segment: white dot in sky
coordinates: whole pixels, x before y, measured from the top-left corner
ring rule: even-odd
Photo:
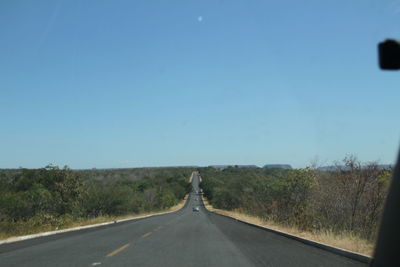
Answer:
[[[203,19],[203,17],[201,16],[200,17],[199,15],[198,20],[200,23]]]

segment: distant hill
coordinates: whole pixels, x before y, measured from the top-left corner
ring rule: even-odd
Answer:
[[[215,168],[216,169],[221,170],[225,169],[229,167],[246,168],[259,168],[258,166],[254,165],[210,165],[209,167]]]
[[[260,168],[258,166],[254,165],[234,165],[237,166],[239,168]]]
[[[267,168],[272,169],[270,168],[285,169],[292,169],[292,166],[288,164],[267,164],[263,166],[263,168]]]

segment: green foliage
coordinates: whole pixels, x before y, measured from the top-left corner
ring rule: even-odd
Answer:
[[[22,169],[18,172],[3,179],[3,184],[7,179],[7,191],[3,192],[0,198],[0,209],[1,219],[12,221],[26,220],[40,213],[51,214],[55,216],[62,215],[68,213],[73,213],[79,210],[81,201],[84,195],[85,189],[83,180],[77,175],[67,168],[62,169],[52,166],[48,166],[41,169]]]
[[[228,190],[230,189],[221,188],[217,188],[215,191],[214,203],[215,207],[223,209],[227,209],[230,210],[239,207],[240,203],[240,200],[239,195],[235,194],[235,192]]]
[[[247,169],[230,167],[223,170],[217,170],[213,168],[199,168],[203,180],[201,185],[205,195],[214,207],[228,210],[239,209],[256,216],[271,219],[283,224],[292,225],[305,230],[319,230],[323,229],[337,231],[349,231],[365,238],[371,239],[375,237],[385,198],[391,174],[390,170],[378,169],[376,162],[364,166],[353,157],[344,158],[345,168],[338,167],[336,171],[319,171],[311,168],[287,170],[281,169]]]
[[[64,226],[74,221],[101,216],[115,216],[169,208],[184,198],[191,188],[188,179],[192,170],[187,168],[168,168],[105,170],[73,171],[66,167],[61,169],[55,166],[50,165],[44,168],[36,169],[0,170],[0,232],[17,233],[25,233],[24,228],[41,229],[51,229]]]

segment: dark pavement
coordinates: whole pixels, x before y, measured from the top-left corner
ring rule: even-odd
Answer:
[[[241,223],[229,218],[207,212],[201,204],[201,198],[192,192],[185,207],[178,212],[137,220],[119,223],[108,226],[61,234],[8,244],[0,245],[0,266],[142,266],[221,266],[366,266],[366,265],[326,251]],[[198,191],[198,177],[194,173],[193,188]],[[200,206],[200,212],[191,211],[194,206]]]

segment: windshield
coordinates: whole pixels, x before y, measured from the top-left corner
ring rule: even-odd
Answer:
[[[381,72],[378,67],[377,44],[387,38],[399,38],[400,1],[246,1],[201,0],[173,1],[8,1],[0,4],[0,124],[0,262],[7,259],[7,264],[23,265],[30,263],[17,255],[34,255],[32,260],[39,265],[54,265],[62,257],[77,254],[75,259],[65,259],[65,265],[126,265],[130,263],[152,266],[225,265],[251,266],[282,265],[326,266],[365,265],[372,256],[378,228],[399,145],[399,75],[395,72]],[[21,236],[128,219],[130,223],[94,231],[93,237],[100,246],[76,251],[80,239],[88,240],[87,232],[76,232],[69,240],[62,234],[51,240],[38,238],[36,250],[28,243],[7,247],[10,240]],[[311,245],[304,239],[354,253],[349,257]],[[166,214],[138,221],[130,219],[161,212]],[[42,256],[49,252],[50,243],[54,256],[45,261]],[[233,225],[232,218],[246,223]],[[150,261],[149,256],[152,251],[158,251]],[[103,230],[101,237],[94,234]]]

